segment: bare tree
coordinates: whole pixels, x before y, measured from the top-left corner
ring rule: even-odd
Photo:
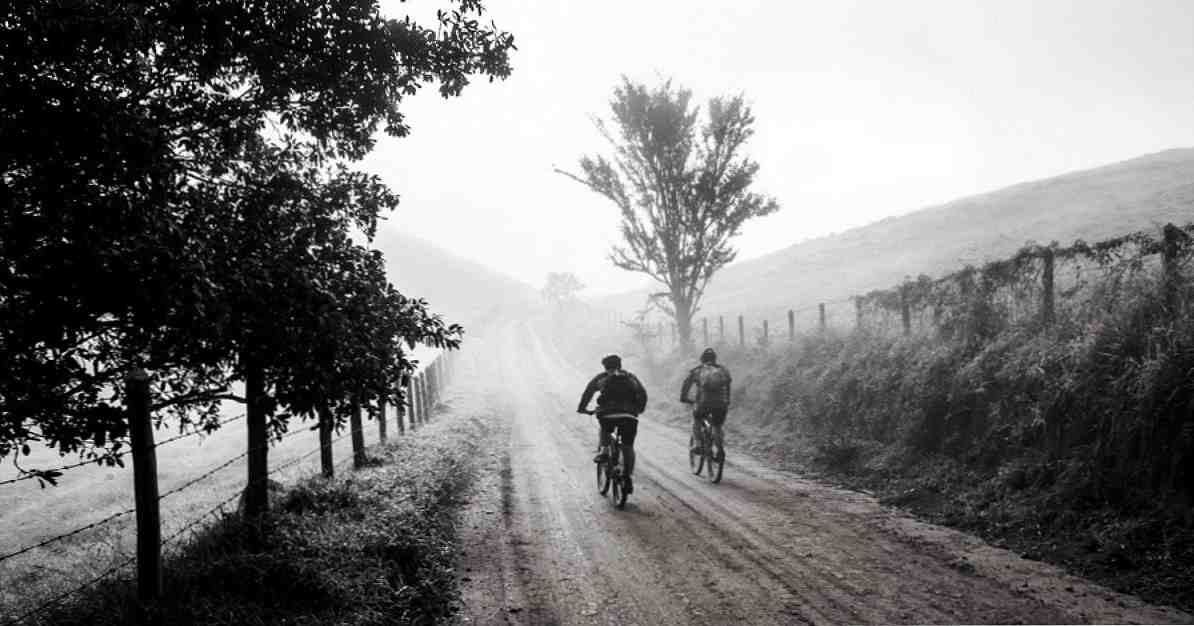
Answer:
[[[742,95],[709,99],[703,122],[697,107],[691,105],[691,92],[666,81],[654,89],[634,83],[624,76],[611,101],[612,123],[594,117],[595,125],[613,149],[613,156],[581,157],[579,175],[555,169],[612,201],[621,210],[623,245],[613,247],[609,259],[619,268],[647,274],[666,288],[652,296],[663,310],[675,320],[683,345],[691,346],[691,323],[708,282],[717,271],[733,260],[738,252],[729,244],[746,220],[779,210],[775,200],[749,191],[759,167],[757,163],[741,154],[747,141],[753,134],[754,118]]]

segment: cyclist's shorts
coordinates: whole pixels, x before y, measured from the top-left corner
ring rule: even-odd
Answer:
[[[632,448],[637,434],[638,420],[634,418],[624,417],[614,417],[612,418],[598,418],[602,431],[603,437],[611,435],[616,427],[619,430],[624,447]]]
[[[710,423],[714,426],[719,427],[723,426],[727,415],[727,407],[710,407],[712,408],[696,409],[693,413],[694,422],[699,426],[701,419],[707,416]]]

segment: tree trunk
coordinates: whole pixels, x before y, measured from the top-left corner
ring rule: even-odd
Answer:
[[[693,313],[691,300],[684,297],[678,294],[673,294],[672,298],[675,314],[676,329],[679,337],[679,347],[685,353],[691,352],[693,344],[692,333],[692,319]]]

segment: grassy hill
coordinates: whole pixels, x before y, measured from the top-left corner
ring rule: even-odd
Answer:
[[[837,234],[802,242],[766,256],[734,263],[711,282],[702,308],[708,315],[743,313],[781,319],[782,311],[895,285],[906,276],[945,274],[962,266],[1007,257],[1029,241],[1044,243],[1055,240],[1065,243],[1081,238],[1092,241],[1174,221],[1185,222],[1194,219],[1194,147],[1164,151],[1105,166],[1018,185],[893,217]],[[642,305],[643,292],[610,297],[608,303],[628,312]]]
[[[373,244],[384,252],[390,279],[405,295],[424,298],[430,303],[433,311],[443,314],[447,321],[465,325],[467,331],[499,315],[521,311],[538,306],[541,300],[537,291],[529,285],[495,271],[479,263],[456,256],[420,238],[397,231],[393,226],[384,225]]]

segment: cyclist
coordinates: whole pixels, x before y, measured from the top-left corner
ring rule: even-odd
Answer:
[[[602,450],[593,461],[601,464],[607,459],[604,451],[616,427],[622,438],[624,460],[625,490],[627,494],[633,492],[632,476],[635,462],[634,441],[637,433],[638,417],[645,409],[647,401],[647,393],[637,377],[621,368],[621,358],[616,355],[608,355],[601,360],[604,371],[594,377],[586,386],[577,409],[578,413],[589,414],[588,405],[594,394],[599,392],[595,414],[601,426],[601,440]]]
[[[680,402],[684,403],[695,404],[693,412],[693,453],[699,453],[699,442],[701,438],[702,421],[708,419],[712,427],[716,451],[716,457],[719,462],[724,460],[724,443],[722,427],[725,421],[730,402],[730,389],[732,380],[728,369],[717,363],[715,350],[707,347],[700,356],[700,364],[691,370],[682,385]],[[697,396],[695,401],[687,397],[692,386],[697,386]]]

